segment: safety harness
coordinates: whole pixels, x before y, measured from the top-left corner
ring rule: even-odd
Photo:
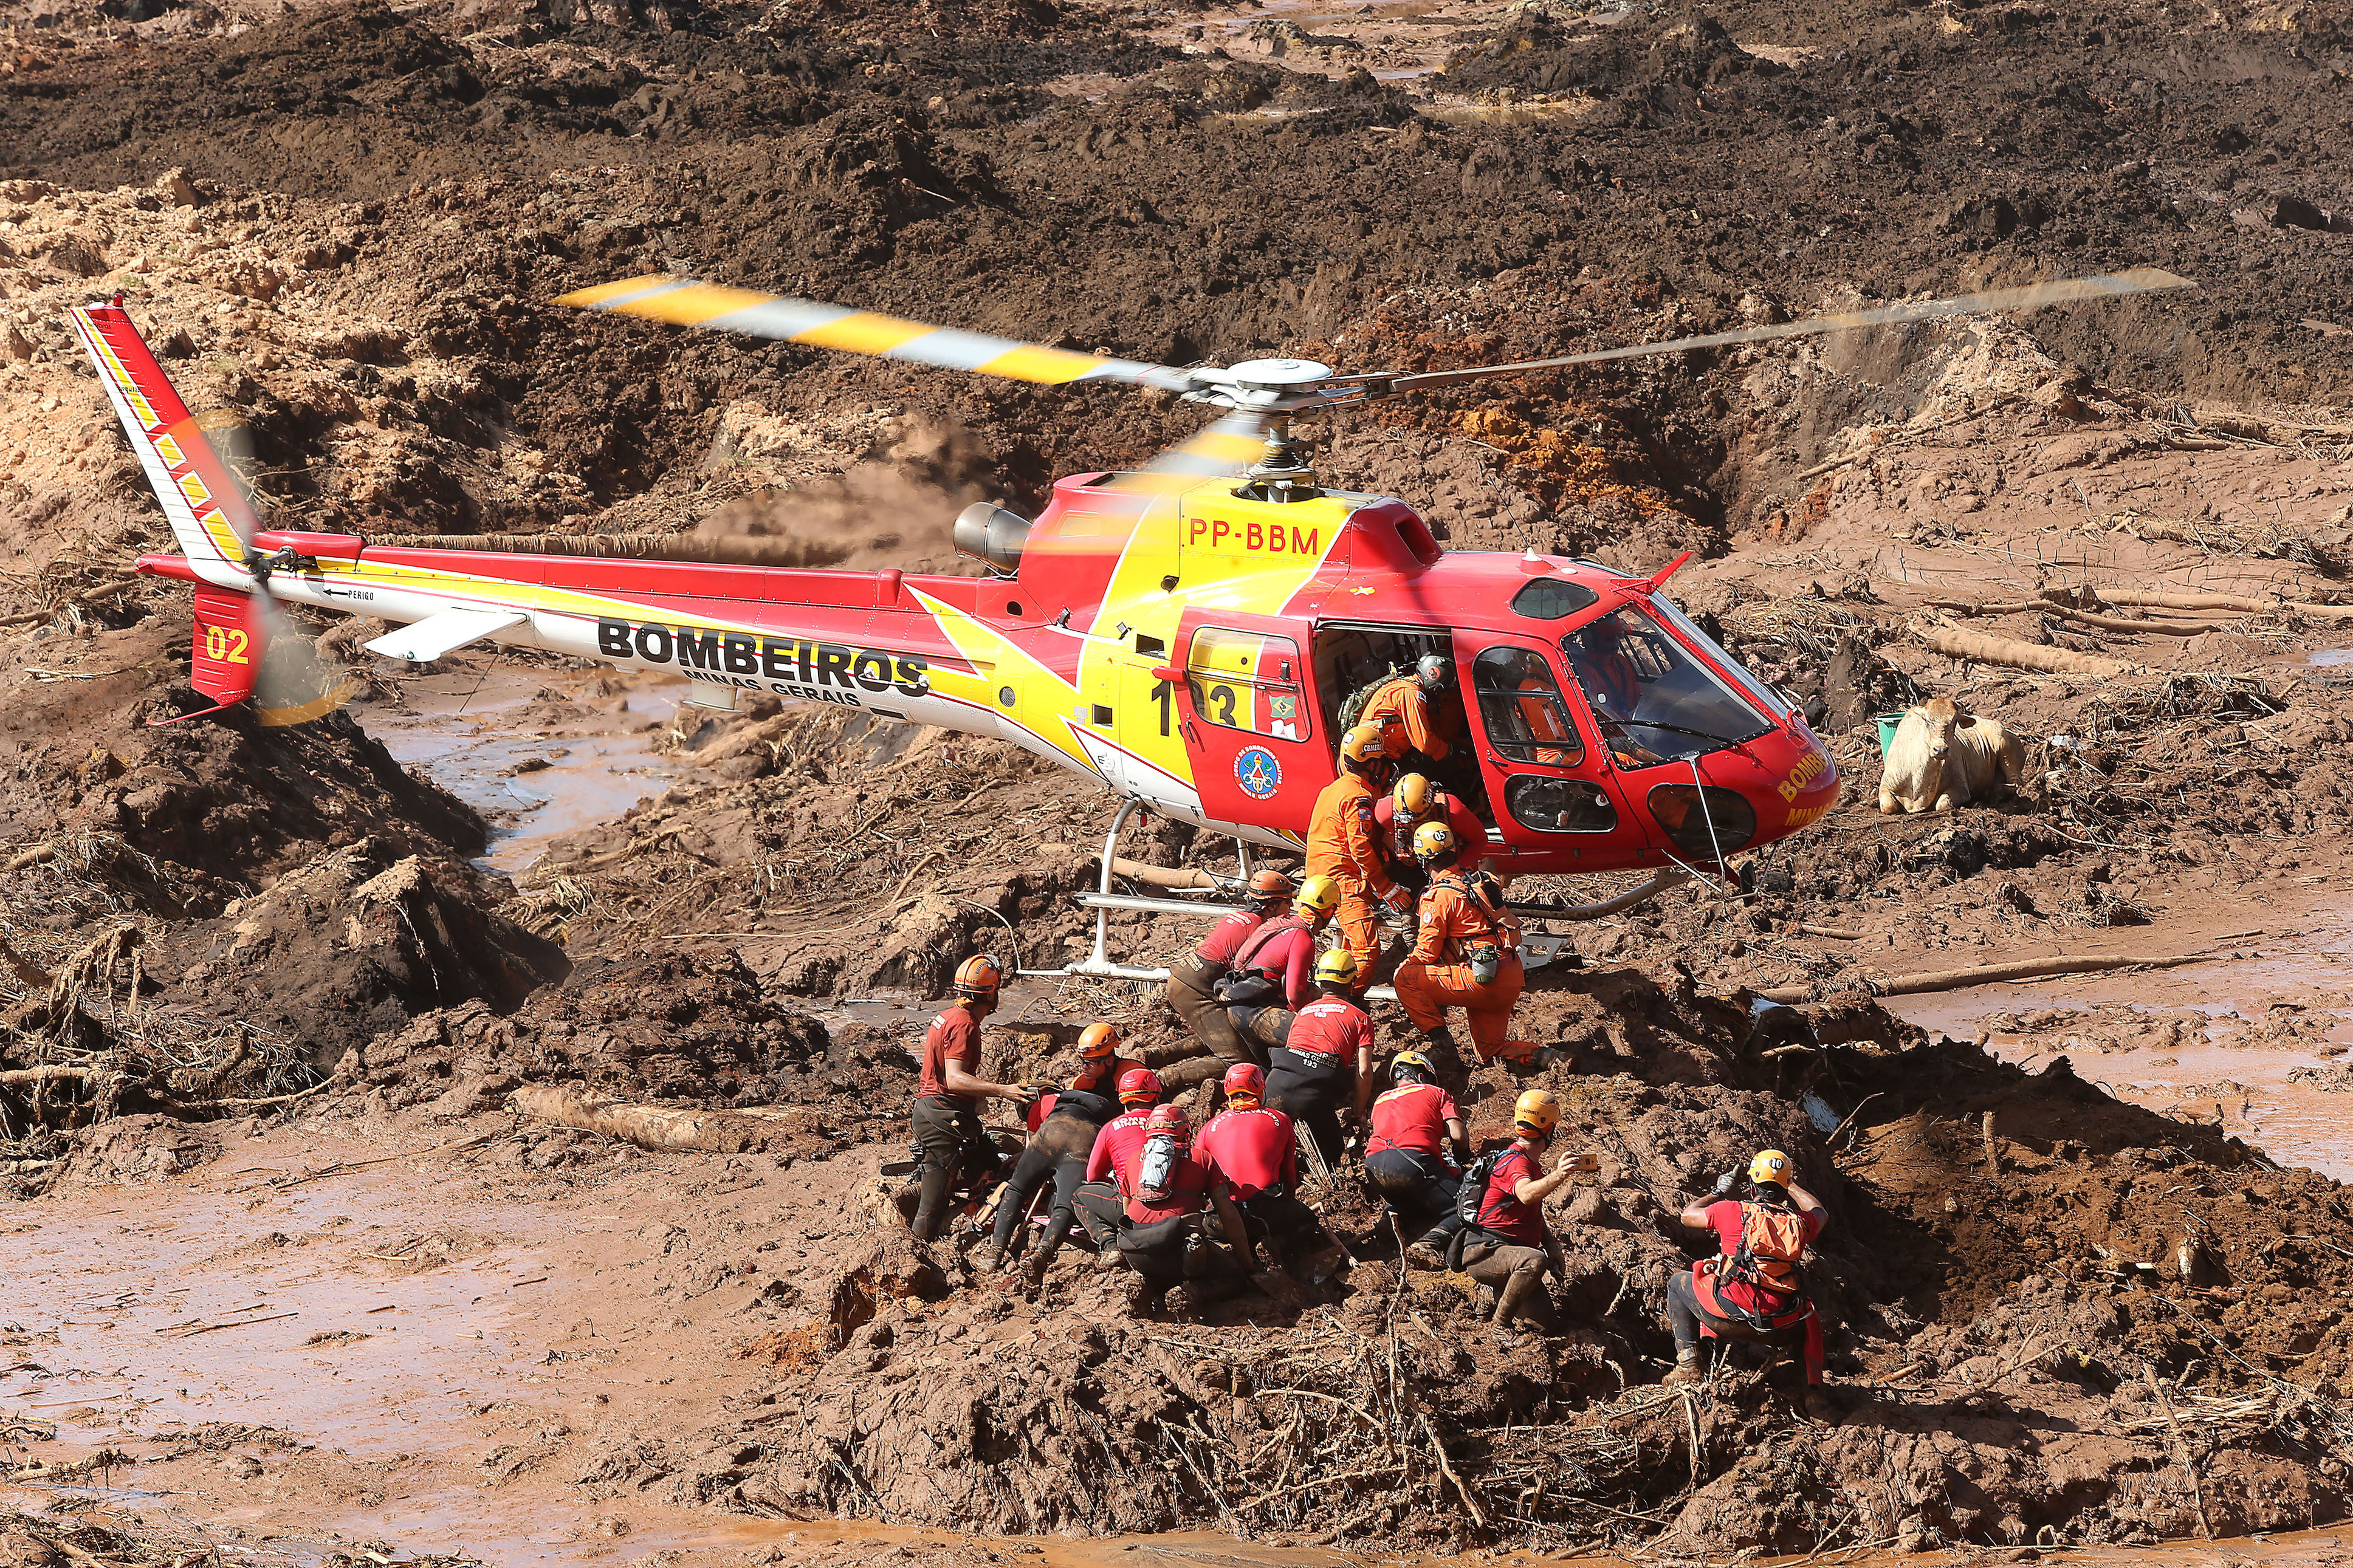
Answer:
[[[1741,1239],[1732,1251],[1700,1268],[1694,1281],[1701,1307],[1716,1318],[1759,1333],[1777,1331],[1802,1320],[1810,1310],[1799,1266],[1806,1241],[1804,1216],[1795,1211],[1744,1201]],[[1747,1286],[1752,1306],[1740,1306],[1724,1298],[1719,1288],[1726,1281]]]

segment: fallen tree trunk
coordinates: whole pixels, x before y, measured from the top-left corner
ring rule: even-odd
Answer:
[[[2173,967],[2227,957],[2225,953],[2201,952],[2161,957],[2125,955],[2065,955],[2046,959],[2015,961],[1904,976],[1871,984],[1875,994],[1886,996],[1927,994],[2007,981],[2124,969]],[[1812,1000],[1812,987],[1791,985],[1761,990],[1754,994],[1766,1000],[1787,1004]]]
[[[2116,605],[2189,610],[2213,609],[2267,615],[2290,611],[2315,619],[2353,619],[2353,605],[2315,603],[2213,593],[2187,593],[2103,588],[2094,590],[2101,601]]]
[[[1996,616],[2031,612],[2048,615],[2099,629],[2189,637],[2217,629],[2215,625],[2143,620],[2139,621],[2087,612],[2048,600],[2013,603],[1981,603],[1934,599],[1928,603],[1935,607],[1969,616]]]
[[[1926,647],[1956,658],[1984,663],[2050,673],[2114,677],[2145,672],[2141,667],[2117,660],[1947,627],[1915,626],[1911,630]]]
[[[619,1139],[652,1151],[690,1150],[732,1153],[740,1152],[772,1130],[766,1120],[729,1112],[703,1112],[631,1104],[565,1086],[527,1085],[512,1092],[508,1106],[520,1115]]]
[[[1124,857],[1113,857],[1113,873],[1147,885],[1169,889],[1217,889],[1221,886],[1216,878],[1196,868],[1179,868],[1160,867],[1133,860]],[[1089,857],[1099,865],[1101,857]]]
[[[109,1069],[87,1067],[58,1065],[0,1071],[0,1088],[23,1087],[47,1081],[108,1081],[124,1076]]]

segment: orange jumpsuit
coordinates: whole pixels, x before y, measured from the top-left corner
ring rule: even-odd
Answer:
[[[1393,678],[1377,689],[1363,709],[1358,722],[1380,726],[1386,754],[1393,760],[1416,752],[1434,763],[1445,760],[1454,741],[1463,738],[1464,729],[1460,706],[1442,706],[1433,710],[1416,676],[1409,674]]]
[[[1332,876],[1342,894],[1335,917],[1345,945],[1357,962],[1362,981],[1369,984],[1380,948],[1374,902],[1393,897],[1397,889],[1382,854],[1377,822],[1378,794],[1366,779],[1345,771],[1320,794],[1313,812],[1307,840],[1306,876]]]
[[[1416,1027],[1429,1033],[1444,1026],[1449,1006],[1464,1007],[1475,1054],[1482,1061],[1502,1056],[1519,1058],[1534,1054],[1530,1043],[1508,1039],[1512,1013],[1525,982],[1521,960],[1507,932],[1500,931],[1468,893],[1461,868],[1453,866],[1437,873],[1419,901],[1419,936],[1411,952],[1398,964],[1394,980],[1400,1003]],[[1495,981],[1482,985],[1472,979],[1466,954],[1467,946],[1489,942],[1504,949],[1500,971]]]

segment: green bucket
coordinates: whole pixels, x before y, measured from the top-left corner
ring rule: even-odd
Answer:
[[[1876,720],[1880,749],[1883,759],[1891,747],[1902,721],[1906,715],[1902,711],[1877,715]]]

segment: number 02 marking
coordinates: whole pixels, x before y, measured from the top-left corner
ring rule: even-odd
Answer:
[[[203,652],[206,657],[220,661],[242,664],[248,663],[249,634],[242,629],[207,624],[203,628]]]

